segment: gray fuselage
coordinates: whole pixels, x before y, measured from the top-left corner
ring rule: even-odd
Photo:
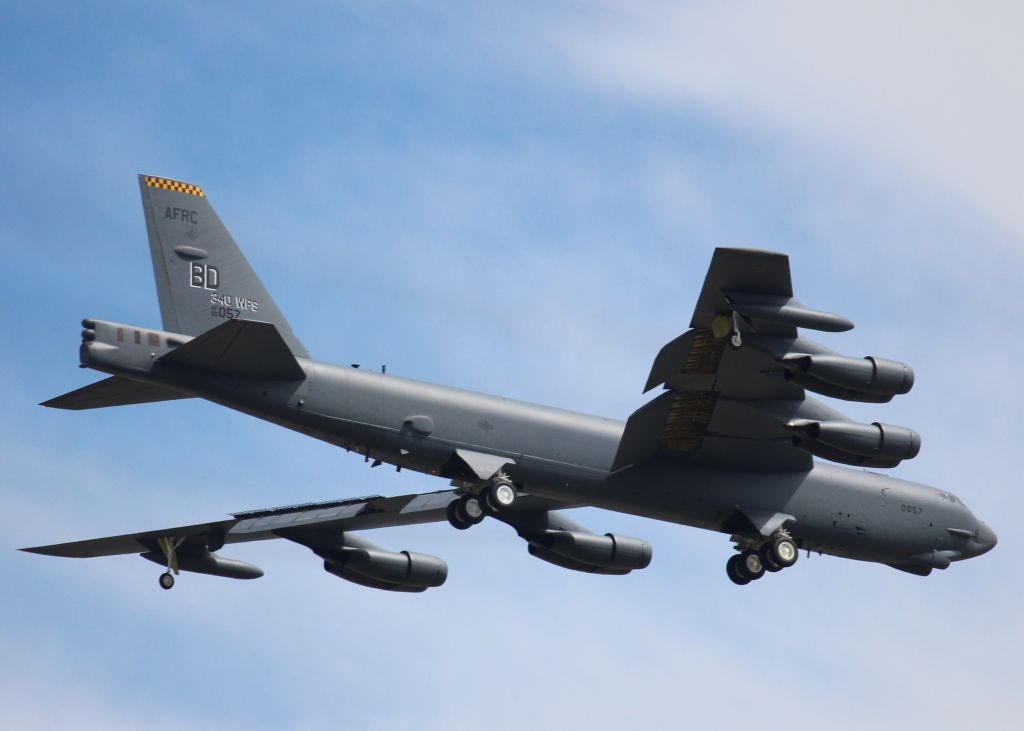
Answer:
[[[439,475],[456,449],[509,458],[506,472],[525,492],[566,505],[588,505],[726,533],[744,532],[735,516],[790,515],[789,531],[804,549],[850,558],[887,563],[906,570],[945,568],[951,562],[983,553],[994,545],[995,537],[954,495],[926,486],[867,471],[816,462],[809,471],[768,473],[702,466],[693,455],[666,454],[614,472],[610,470],[625,426],[624,422],[353,368],[299,359],[305,380],[263,381],[207,374],[160,363],[157,359],[171,349],[166,342],[186,342],[191,338],[157,331],[160,345],[83,343],[81,360],[85,366],[195,395],[398,467]]]

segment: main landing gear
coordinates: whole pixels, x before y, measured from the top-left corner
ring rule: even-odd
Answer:
[[[729,559],[726,566],[727,575],[736,585],[744,585],[760,578],[767,572],[775,573],[796,563],[799,553],[795,541],[785,531],[781,531],[759,546],[747,540],[739,539],[737,548],[740,552]]]
[[[495,515],[512,507],[518,498],[518,492],[511,480],[500,474],[477,493],[467,493],[449,503],[447,510],[447,518],[450,524],[457,529],[464,530],[479,523],[488,515]]]

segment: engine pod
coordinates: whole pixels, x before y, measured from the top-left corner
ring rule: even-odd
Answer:
[[[546,532],[544,544],[551,552],[572,561],[603,568],[629,570],[646,568],[651,561],[652,551],[649,544],[639,539],[612,534],[598,535],[581,532],[561,530],[554,530]]]
[[[832,389],[815,388],[815,381],[854,392],[850,400],[860,400],[855,395],[862,394],[878,397],[889,397],[909,393],[914,383],[914,371],[909,365],[900,362],[874,357],[856,358],[840,355],[791,354],[783,357],[783,362],[798,382],[815,391],[831,391],[823,395],[839,395]],[[811,380],[801,379],[799,375],[804,375]]]
[[[866,466],[894,466],[904,459],[912,459],[919,453],[921,445],[920,434],[908,428],[875,422],[870,424],[838,421],[795,421],[788,424],[794,433],[794,444],[822,457],[845,463]]]
[[[407,551],[394,552],[364,548],[343,548],[332,557],[325,559],[324,566],[325,571],[354,583],[385,590],[416,592],[443,585],[447,577],[447,565],[441,558]]]

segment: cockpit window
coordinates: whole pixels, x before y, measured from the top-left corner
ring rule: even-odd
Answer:
[[[940,498],[955,505],[959,505],[966,509],[967,506],[956,496],[950,493],[940,492]]]

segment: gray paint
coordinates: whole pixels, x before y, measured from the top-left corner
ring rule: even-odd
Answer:
[[[196,261],[197,254],[171,235],[179,221],[163,225],[154,208],[196,196],[142,185],[164,323],[193,323],[192,332],[153,331],[101,320],[87,320],[81,351],[82,364],[115,377],[45,403],[62,408],[87,408],[187,396],[200,397],[402,468],[480,482],[502,469],[525,494],[511,512],[498,517],[518,530],[535,556],[584,571],[564,554],[565,546],[607,547],[611,544],[553,516],[552,509],[588,505],[730,534],[742,545],[757,545],[783,527],[805,550],[886,564],[919,574],[991,550],[996,535],[950,493],[876,473],[817,462],[794,441],[793,423],[852,424],[841,413],[808,396],[785,364],[793,353],[833,353],[795,332],[793,321],[749,319],[758,307],[744,307],[745,345],[736,351],[706,339],[713,368],[685,360],[708,330],[687,333],[661,349],[646,388],[663,384],[666,391],[625,422],[308,359],[275,306],[240,313],[239,320],[202,321],[187,286],[176,280],[187,272],[173,261]],[[334,542],[351,530],[442,520],[455,491],[434,493],[283,510],[276,513],[26,550],[52,555],[90,556],[137,551],[153,554],[158,537],[177,536],[196,557],[226,544],[285,536],[333,560],[323,547],[325,534]],[[693,318],[695,328],[709,328],[738,299],[761,303],[793,297],[785,255],[745,250],[717,250]],[[219,262],[221,282],[243,282],[244,294],[272,302],[204,197],[200,209],[210,228],[199,228],[194,248]],[[682,395],[710,396],[711,413],[693,441],[674,447],[667,435]],[[619,538],[622,546],[639,546],[637,539]],[[802,322],[821,325],[807,310]],[[387,561],[402,563],[399,554],[387,554]]]

